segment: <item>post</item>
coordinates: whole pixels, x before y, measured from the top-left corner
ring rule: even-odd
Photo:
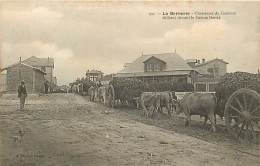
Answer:
[[[32,84],[33,88],[33,92],[35,92],[35,70],[33,68],[33,80]]]
[[[18,71],[19,82],[21,82],[21,65],[20,67],[21,63],[21,57],[19,57]]]

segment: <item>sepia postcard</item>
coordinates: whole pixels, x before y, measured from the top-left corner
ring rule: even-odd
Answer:
[[[171,166],[260,166],[260,160],[260,1],[204,1],[136,0],[132,1],[112,0],[0,0],[0,166]]]

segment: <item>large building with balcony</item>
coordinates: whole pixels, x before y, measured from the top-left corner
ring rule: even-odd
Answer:
[[[177,82],[192,83],[196,81],[196,77],[198,73],[195,69],[188,65],[186,61],[178,54],[176,52],[172,53],[152,54],[150,54],[142,55],[135,60],[131,63],[126,63],[123,68],[123,69],[119,71],[116,75],[116,77],[132,78],[136,78],[144,81],[145,82],[157,82],[162,81]]]

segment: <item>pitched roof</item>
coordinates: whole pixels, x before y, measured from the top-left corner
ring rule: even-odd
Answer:
[[[13,67],[17,65],[22,65],[32,68],[34,70],[36,70],[45,74],[46,74],[44,71],[36,67],[34,67],[30,65],[26,64],[22,62],[20,63],[16,63],[12,65],[10,65],[2,69],[1,70],[1,71],[6,70],[9,68]]]
[[[203,63],[197,64],[196,63],[195,67],[200,66],[201,66],[205,65],[214,61],[219,61],[223,63],[228,64],[228,62],[227,62],[222,59],[215,58],[215,59],[210,60]]]
[[[197,59],[186,59],[185,62],[188,63],[192,63],[190,62],[195,63],[197,62]]]
[[[155,59],[165,64],[166,64],[166,62],[160,59],[155,57],[156,56],[153,56],[149,58],[142,62],[145,63],[147,62],[151,59]]]
[[[102,71],[92,69],[93,70],[89,70],[85,73],[88,74],[100,74],[98,73],[103,74],[103,72],[100,72]]]
[[[29,58],[22,61],[23,63],[33,66],[43,66],[54,67],[54,59],[52,58],[40,58],[33,56]]]
[[[106,75],[101,78],[97,79],[99,81],[109,81],[113,79],[114,75],[115,74],[108,74]]]
[[[189,66],[181,56],[180,56],[176,53],[163,53],[161,54],[151,54],[143,55],[137,58],[134,62],[130,63],[120,71],[117,73],[131,73],[144,72],[144,62],[149,59],[149,58],[154,57],[163,61],[166,62],[166,68],[164,71],[184,70],[195,70]]]

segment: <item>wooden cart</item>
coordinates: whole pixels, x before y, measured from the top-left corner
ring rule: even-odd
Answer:
[[[251,142],[259,142],[259,134],[258,136],[259,131],[260,111],[260,94],[257,92],[253,90],[245,88],[241,88],[232,93],[228,98],[226,103],[224,112],[225,122],[228,132],[234,136],[235,137],[239,139],[247,140]]]

